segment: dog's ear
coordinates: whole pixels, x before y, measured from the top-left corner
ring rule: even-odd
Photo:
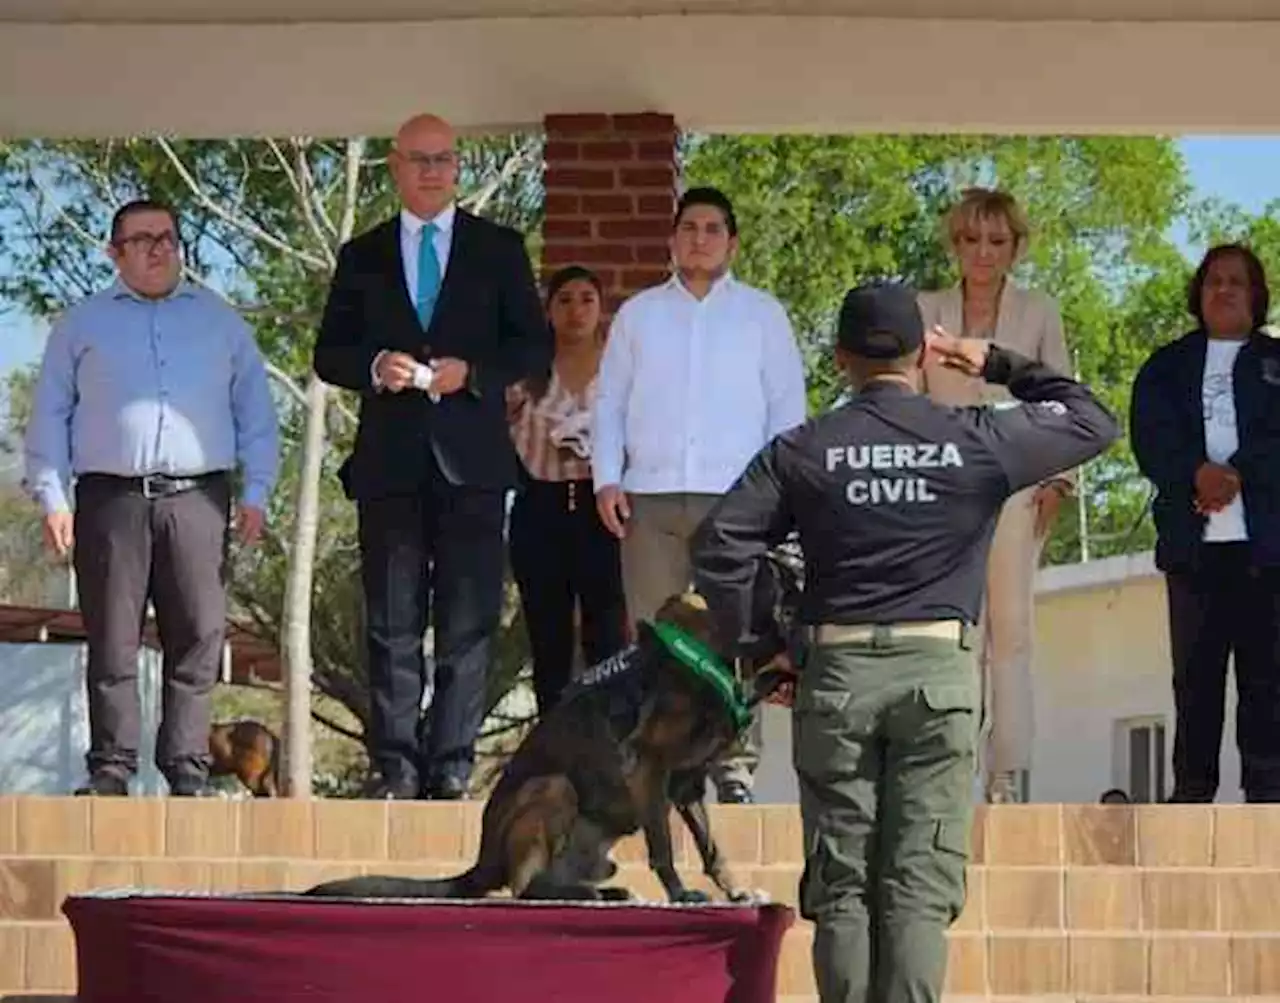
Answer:
[[[662,604],[653,619],[671,624],[704,642],[710,641],[711,623],[706,600],[696,592],[690,591],[671,596]]]

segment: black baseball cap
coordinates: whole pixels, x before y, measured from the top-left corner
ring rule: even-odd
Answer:
[[[846,294],[840,309],[837,332],[837,343],[839,347],[857,356],[879,360],[896,359],[917,351],[924,344],[924,326],[914,288],[902,283],[875,283],[855,287]]]

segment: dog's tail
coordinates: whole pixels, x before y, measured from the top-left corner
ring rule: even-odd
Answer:
[[[313,897],[386,899],[461,899],[478,898],[497,888],[499,883],[487,879],[480,867],[474,867],[466,872],[452,877],[436,879],[420,879],[403,877],[371,875],[340,879],[320,884],[309,889],[302,894]]]

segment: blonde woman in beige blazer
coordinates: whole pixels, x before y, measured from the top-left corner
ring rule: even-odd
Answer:
[[[984,784],[987,801],[1020,801],[1019,777],[1030,771],[1034,731],[1034,704],[1032,684],[1034,579],[1044,543],[1063,499],[1073,491],[1073,477],[1061,477],[1015,494],[1006,502],[996,527],[989,558],[981,659],[985,697],[987,738],[984,753]],[[1014,285],[1007,275],[1026,248],[1030,231],[1024,214],[1011,195],[986,189],[969,189],[947,215],[944,228],[947,245],[960,264],[961,284],[951,289],[921,293],[919,299],[926,331],[938,325],[951,334],[986,338],[1070,375],[1071,370],[1060,313],[1052,297]],[[1012,401],[1008,391],[934,363],[925,365],[925,391],[940,404],[967,405]]]

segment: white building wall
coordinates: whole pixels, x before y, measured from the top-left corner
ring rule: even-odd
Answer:
[[[84,758],[89,742],[86,692],[84,682],[84,646],[73,644],[0,644],[0,794],[68,794],[86,780]],[[139,657],[139,686],[143,721],[139,771],[132,787],[137,794],[161,794],[166,786],[154,763],[155,732],[158,726],[160,663],[158,654],[145,650]]]
[[[89,742],[85,672],[86,648],[80,644],[52,643],[0,644],[0,794],[68,794],[86,780],[84,758]],[[139,687],[142,715],[142,735],[139,769],[133,789],[138,794],[160,794],[166,786],[154,763],[155,734],[159,721],[161,662],[158,653],[145,649],[139,654]],[[53,608],[73,608],[74,584],[68,571],[60,568],[49,575],[46,603]]]

